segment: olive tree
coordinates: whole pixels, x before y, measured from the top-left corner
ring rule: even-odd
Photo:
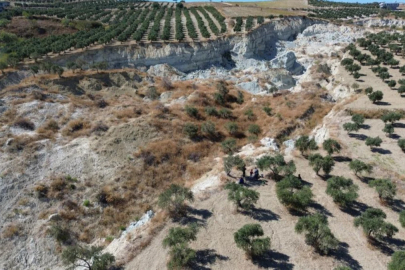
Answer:
[[[95,246],[88,247],[84,247],[76,245],[66,248],[62,253],[62,260],[65,265],[67,265],[69,270],[73,270],[79,267],[90,270],[107,270],[115,262],[115,258],[112,254],[108,253],[101,253],[103,247],[93,247]]]
[[[371,148],[375,147],[379,147],[380,146],[382,142],[381,138],[377,136],[378,137],[368,137],[365,142],[365,144]]]
[[[353,181],[344,177],[334,176],[327,180],[327,186],[326,193],[332,197],[334,202],[343,207],[346,207],[352,204],[358,197],[358,193],[357,193],[359,189],[357,185],[353,184]]]
[[[399,221],[402,227],[405,227],[405,210],[402,210],[400,213],[399,217]]]
[[[348,123],[344,123],[343,126],[344,130],[348,132],[349,135],[351,131],[352,133],[353,131],[357,132],[359,130],[359,126],[355,123],[349,122]]]
[[[391,180],[387,179],[376,179],[369,182],[369,186],[375,188],[379,196],[380,200],[387,202],[392,200],[396,194],[396,186]]]
[[[247,188],[241,185],[231,182],[231,183],[226,184],[225,189],[229,190],[228,195],[228,200],[234,202],[238,210],[240,208],[244,210],[249,210],[254,207],[254,205],[257,201],[259,198],[259,193],[256,191]]]
[[[310,165],[316,173],[318,175],[319,175],[319,171],[322,169],[325,175],[329,175],[332,170],[334,166],[334,161],[332,157],[330,156],[329,155],[324,157],[319,154],[314,154],[309,156],[309,163]]]
[[[264,235],[263,229],[260,224],[246,224],[240,229],[234,233],[234,239],[237,246],[238,247],[244,250],[249,257],[257,257],[262,255],[270,249],[270,237],[261,238],[257,238]]]
[[[186,213],[186,206],[185,202],[188,201],[192,202],[194,199],[193,193],[187,188],[174,184],[172,184],[169,188],[159,195],[158,200],[158,204],[160,208],[167,210],[172,217],[183,217]]]
[[[401,150],[405,152],[405,139],[399,139],[397,143],[398,143],[398,145],[401,149]]]
[[[358,125],[360,127],[364,122],[364,116],[363,116],[359,114],[354,114],[352,117],[352,121]]]
[[[258,159],[256,162],[257,167],[261,170],[266,170],[268,169],[272,171],[273,175],[276,180],[280,179],[282,175],[283,176],[292,174],[296,171],[296,167],[294,162],[292,161],[286,162],[284,158],[281,154],[278,154],[274,156],[264,156]]]
[[[381,116],[381,120],[385,123],[389,122],[393,124],[401,119],[402,115],[401,113],[397,112],[388,112]]]
[[[165,248],[168,247],[170,248],[169,254],[170,258],[167,264],[168,269],[181,269],[189,265],[196,257],[196,253],[193,249],[189,248],[188,243],[192,241],[196,240],[196,235],[198,231],[198,225],[193,223],[186,227],[175,227],[170,229],[169,233],[163,241],[163,245]]]
[[[383,98],[383,93],[380,91],[376,91],[374,92],[373,92],[370,94],[368,96],[371,102],[372,101],[374,103],[378,102],[376,101],[381,101]]]
[[[393,124],[385,124],[384,129],[383,127],[383,132],[387,133],[386,134],[386,136],[391,136],[394,132],[395,131],[394,128]]]
[[[313,194],[310,188],[304,185],[298,178],[293,175],[289,175],[285,177],[281,181],[276,184],[276,191],[279,201],[283,204],[288,208],[299,210],[305,210],[309,205],[312,201]]]
[[[354,170],[355,175],[357,176],[363,172],[365,172],[369,174],[371,173],[373,168],[372,165],[367,164],[357,159],[353,160],[349,163],[349,167],[353,172]]]
[[[232,169],[232,168],[236,166],[238,170],[240,170],[243,174],[246,168],[246,165],[244,161],[241,157],[229,155],[230,156],[224,157],[224,171],[229,175]]]
[[[339,153],[341,149],[341,145],[335,140],[331,139],[328,139],[323,142],[323,149],[330,155],[331,155],[335,152]]]
[[[301,217],[298,221],[295,226],[295,231],[300,234],[305,233],[305,243],[314,247],[316,251],[322,254],[327,254],[331,251],[337,249],[339,244],[339,240],[334,236],[330,229],[328,225],[327,216],[317,213],[312,215]]]
[[[318,148],[318,147],[314,139],[313,138],[311,139],[310,140],[308,136],[301,136],[300,138],[296,140],[295,145],[296,148],[299,149],[302,155],[308,151],[311,150],[317,150]]]
[[[4,75],[4,68],[5,70],[8,66],[7,63],[3,62],[5,61],[0,61],[0,69],[3,75]]]
[[[383,238],[383,237],[387,237],[391,238],[399,230],[395,226],[390,223],[384,221],[386,214],[380,209],[373,208],[369,208],[364,212],[359,217],[355,218],[354,223],[355,227],[362,227],[363,231],[369,239],[374,238],[379,240]]]
[[[388,270],[401,270],[405,269],[405,251],[401,250],[397,251],[395,251],[391,258],[391,260],[388,265]]]

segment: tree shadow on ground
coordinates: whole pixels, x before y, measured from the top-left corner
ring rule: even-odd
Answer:
[[[369,130],[370,129],[370,125],[364,124],[363,124],[359,127],[361,127],[361,129]]]
[[[371,181],[376,179],[372,177],[364,177],[366,176],[360,178],[361,177],[359,177],[361,181],[364,183],[369,184],[370,180]]]
[[[392,154],[392,152],[390,150],[381,148],[372,148],[371,151],[375,153],[383,154],[384,155],[388,154]]]
[[[279,220],[280,216],[270,210],[261,208],[254,208],[249,211],[243,211],[242,214],[247,215],[258,221],[266,222],[274,220]]]
[[[213,264],[218,260],[222,261],[226,261],[229,260],[229,257],[217,254],[215,250],[211,249],[203,249],[205,250],[200,250],[196,251],[196,257],[190,267],[195,270],[207,270],[212,269],[206,265],[211,265]]]
[[[390,206],[392,210],[396,212],[400,212],[404,210],[405,210],[405,202],[403,200],[399,199],[393,199],[391,202]]]
[[[355,201],[350,207],[340,208],[342,212],[346,213],[354,217],[357,217],[361,215],[369,206],[363,203]]]
[[[342,156],[335,156],[333,157],[334,161],[339,162],[348,162],[352,161],[352,159],[348,157]]]
[[[392,104],[388,102],[378,101],[374,103],[377,105],[382,106],[388,106]]]
[[[260,186],[265,185],[267,184],[267,180],[256,180],[252,177],[253,178],[249,177],[245,177],[246,180],[249,180],[247,181],[245,181],[245,186],[249,187],[256,186]]]
[[[183,217],[179,219],[173,219],[173,221],[178,222],[183,225],[187,225],[193,223],[197,223],[198,225],[205,226],[206,222],[206,220],[212,216],[212,212],[206,209],[197,209],[190,207],[188,207],[187,212],[188,212],[187,216]]]
[[[391,134],[389,137],[389,138],[394,139],[398,139],[401,137],[397,134]]]
[[[316,210],[316,212],[317,212],[324,215],[331,217],[333,217],[333,214],[327,209],[323,206],[318,203],[314,202],[308,206]]]
[[[339,261],[343,263],[344,265],[349,267],[353,269],[362,269],[362,268],[358,261],[356,260],[349,254],[348,249],[349,245],[347,243],[341,242],[338,249],[330,254],[333,256]]]
[[[301,180],[300,180],[304,186],[312,187],[314,185],[312,183],[308,182],[301,178]]]
[[[357,134],[349,133],[349,137],[364,141],[369,137],[363,134]]]
[[[252,261],[256,266],[257,264],[260,268],[264,268],[269,269],[267,268],[277,269],[290,270],[294,268],[294,265],[291,263],[289,263],[290,258],[288,255],[271,250],[262,255],[263,256],[253,258]]]
[[[399,122],[393,124],[395,125],[392,125],[396,128],[405,128],[405,124],[403,123],[397,123]]]

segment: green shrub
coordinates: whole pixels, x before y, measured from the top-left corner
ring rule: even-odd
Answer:
[[[185,110],[188,116],[192,117],[193,118],[198,118],[199,116],[199,114],[198,109],[192,106],[185,106]]]
[[[357,194],[358,189],[359,189],[357,185],[354,185],[352,180],[342,177],[334,176],[327,180],[327,186],[326,193],[332,197],[335,203],[343,207],[351,205],[354,201],[354,200],[358,198],[358,192]]]
[[[352,121],[359,126],[362,126],[360,125],[364,124],[364,117],[362,115],[358,114],[354,114],[352,117]]]
[[[70,233],[68,229],[58,224],[53,224],[48,230],[48,234],[57,240],[57,242],[64,244],[66,244],[70,239]]]
[[[351,134],[349,133],[353,131],[357,131],[359,130],[359,126],[355,123],[349,122],[348,123],[344,123],[343,126],[344,130],[348,132],[348,134]]]
[[[369,186],[375,188],[379,196],[380,200],[385,201],[391,201],[394,197],[396,193],[396,186],[391,180],[387,179],[376,179],[369,182]]]
[[[216,136],[217,132],[216,133],[216,128],[214,123],[210,121],[206,121],[208,122],[204,122],[201,126],[201,132],[206,135],[209,136],[213,137]]]
[[[395,226],[390,223],[385,222],[386,214],[382,210],[374,208],[369,208],[364,212],[362,213],[360,217],[355,218],[354,223],[355,227],[361,226],[364,232],[368,238],[375,238],[379,240],[385,237],[391,238],[399,230]]]
[[[405,269],[405,251],[395,251],[391,258],[391,260],[388,265],[388,270],[401,270]]]
[[[230,135],[236,135],[238,133],[239,129],[239,128],[237,124],[238,123],[233,122],[229,122],[225,124],[225,127]]]
[[[305,210],[309,205],[312,201],[313,195],[309,187],[303,185],[299,179],[293,175],[289,175],[285,177],[281,181],[276,184],[276,191],[279,201],[283,204],[288,208],[298,210]]]
[[[83,206],[88,207],[92,206],[91,205],[90,201],[89,200],[85,200],[83,203]]]
[[[254,120],[255,118],[255,116],[252,109],[251,108],[247,109],[244,113],[244,115],[246,115],[249,121],[250,120]]]
[[[382,142],[381,138],[377,136],[378,137],[371,138],[373,137],[368,137],[365,142],[365,144],[371,148],[375,147],[379,147],[380,146]]]
[[[222,148],[225,153],[233,153],[235,152],[237,148],[237,144],[235,139],[231,138],[226,138],[221,144]]]
[[[296,148],[299,149],[302,155],[306,154],[309,150],[317,150],[318,148],[318,147],[314,139],[309,139],[309,137],[307,136],[301,136],[300,138],[296,140],[295,145]]]
[[[198,231],[198,226],[194,223],[186,227],[175,227],[170,229],[167,237],[163,241],[163,247],[171,247],[169,252],[170,258],[167,264],[168,269],[182,269],[185,267],[190,266],[191,262],[195,260],[196,256],[196,252],[188,247],[188,242],[196,240],[196,235]]]
[[[357,177],[359,173],[365,172],[369,174],[372,172],[373,167],[370,165],[363,162],[359,160],[355,159],[356,160],[352,160],[349,164],[349,168],[353,171]]]
[[[205,107],[205,113],[210,116],[219,116],[219,114],[216,108],[214,107]]]
[[[401,226],[405,228],[405,210],[402,210],[400,213],[399,217],[399,221],[401,225]]]
[[[256,163],[257,167],[261,170],[271,170],[273,174],[273,176],[277,181],[281,176],[285,176],[293,174],[296,170],[296,167],[294,162],[292,161],[286,162],[283,156],[279,154],[278,154],[274,156],[269,156],[267,155],[260,158],[256,161]]]
[[[257,136],[258,135],[261,133],[261,128],[256,124],[251,124],[250,126],[249,124],[248,131],[248,132],[252,134]]]
[[[183,132],[191,139],[192,139],[196,138],[198,134],[199,128],[197,125],[190,123],[186,123],[183,128]]]
[[[399,139],[397,143],[398,143],[398,145],[401,149],[401,150],[405,152],[405,139]]]
[[[219,115],[221,118],[228,119],[232,118],[232,111],[228,109],[224,108],[221,108],[218,113],[219,113]]]
[[[327,254],[331,251],[337,249],[339,245],[339,241],[333,234],[329,228],[327,218],[326,216],[318,213],[312,215],[303,217],[300,218],[295,226],[295,231],[300,234],[305,233],[305,243],[314,247],[316,251],[322,254]]]
[[[339,153],[341,149],[341,147],[339,143],[335,140],[331,139],[328,139],[323,142],[323,147],[325,151],[327,151],[328,154],[331,155],[335,152]]]
[[[328,156],[324,157],[319,154],[313,154],[309,156],[309,163],[310,165],[316,173],[318,175],[319,175],[319,171],[322,169],[325,175],[329,175],[329,174],[332,170],[334,166],[334,161],[332,157],[330,156]]]
[[[237,246],[245,251],[248,256],[253,257],[260,257],[270,249],[270,237],[262,238],[256,238],[264,235],[263,230],[260,224],[246,224],[240,229],[234,233],[234,239]]]
[[[172,184],[169,188],[159,195],[158,199],[158,203],[159,207],[168,211],[171,216],[176,218],[184,216],[186,213],[186,207],[185,202],[186,200],[191,202],[194,201],[193,193],[187,188],[174,184]]]
[[[263,106],[263,111],[269,116],[273,115],[272,114],[272,108],[271,108],[267,106],[265,106],[264,108]]]
[[[101,247],[97,247],[93,246],[89,247],[77,246],[68,246],[62,253],[62,260],[65,265],[69,266],[69,269],[74,269],[78,265],[85,265],[86,268],[90,270],[92,269],[99,270],[106,270],[110,268],[115,261],[115,257],[109,253],[100,253],[104,249]]]
[[[225,189],[229,190],[228,195],[228,200],[232,201],[236,206],[238,210],[239,209],[248,210],[252,209],[259,198],[259,193],[256,191],[247,188],[241,185],[231,182],[231,183],[226,184]]]
[[[369,99],[374,103],[378,102],[376,101],[381,101],[383,98],[383,93],[380,91],[375,91],[368,95]]]

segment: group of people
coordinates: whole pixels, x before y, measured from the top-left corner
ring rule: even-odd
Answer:
[[[257,167],[254,167],[256,168],[250,170],[250,179],[253,180],[259,180],[259,171]],[[240,177],[239,181],[239,184],[244,184],[245,172],[246,168],[244,168],[243,173],[244,174]]]

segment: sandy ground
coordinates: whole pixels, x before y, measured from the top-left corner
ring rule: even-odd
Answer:
[[[275,189],[275,182],[271,180],[266,181],[263,185],[253,182],[248,182],[249,186],[260,193],[260,199],[251,215],[236,213],[232,204],[227,201],[227,191],[219,191],[208,199],[194,203],[192,214],[188,221],[196,221],[201,223],[205,226],[199,232],[197,241],[193,242],[191,246],[198,252],[198,261],[193,269],[331,269],[340,265],[347,265],[355,269],[385,269],[391,254],[396,250],[405,248],[405,230],[401,228],[398,219],[398,210],[403,208],[403,200],[397,199],[394,209],[381,205],[375,190],[371,188],[352,174],[348,168],[348,162],[337,162],[332,174],[351,178],[360,187],[359,198],[352,210],[344,212],[336,206],[331,198],[325,193],[326,187],[326,182],[316,175],[308,165],[308,161],[296,155],[295,160],[297,167],[297,171],[310,186],[314,194],[314,202],[308,212],[320,212],[326,214],[332,231],[341,242],[339,250],[330,256],[321,256],[313,252],[313,249],[305,244],[304,237],[294,232],[294,227],[299,217],[291,214],[287,210],[277,199]],[[387,220],[397,226],[400,231],[394,238],[379,247],[371,246],[367,241],[361,229],[353,227],[353,219],[368,207],[374,207],[381,208],[388,216]],[[271,251],[260,260],[252,262],[246,259],[243,251],[237,248],[233,239],[233,233],[247,223],[260,223],[264,229],[265,235],[271,238]],[[161,231],[148,247],[128,265],[126,269],[164,269],[167,258],[167,251],[162,246],[162,240],[167,235],[169,227],[178,225],[171,224]],[[372,177],[381,177],[387,174],[382,170],[376,169]],[[358,149],[366,154],[370,155],[370,150]],[[374,132],[374,126],[369,132]],[[340,154],[345,155],[347,150]]]
[[[399,83],[392,89],[384,82],[374,73],[372,71],[370,66],[361,66],[359,73],[365,75],[360,77],[360,79],[356,81],[353,77],[343,70],[342,73],[346,73],[350,78],[345,78],[352,83],[356,82],[360,87],[360,89],[364,89],[369,86],[373,87],[374,91],[379,90],[383,92],[384,96],[382,101],[378,103],[374,104],[370,101],[366,95],[364,95],[354,102],[348,106],[348,108],[363,109],[404,109],[405,98],[400,96],[400,94],[395,90],[399,87]],[[397,81],[404,78],[397,68],[390,68],[389,64],[388,66],[381,65],[388,68],[388,71],[392,77],[389,80],[393,79]],[[405,65],[405,60],[400,56],[393,56],[396,60],[400,61],[399,66]],[[371,55],[368,51],[358,47],[358,48],[362,53],[366,53]],[[344,69],[342,66],[338,68]],[[371,56],[374,58],[376,56]]]

